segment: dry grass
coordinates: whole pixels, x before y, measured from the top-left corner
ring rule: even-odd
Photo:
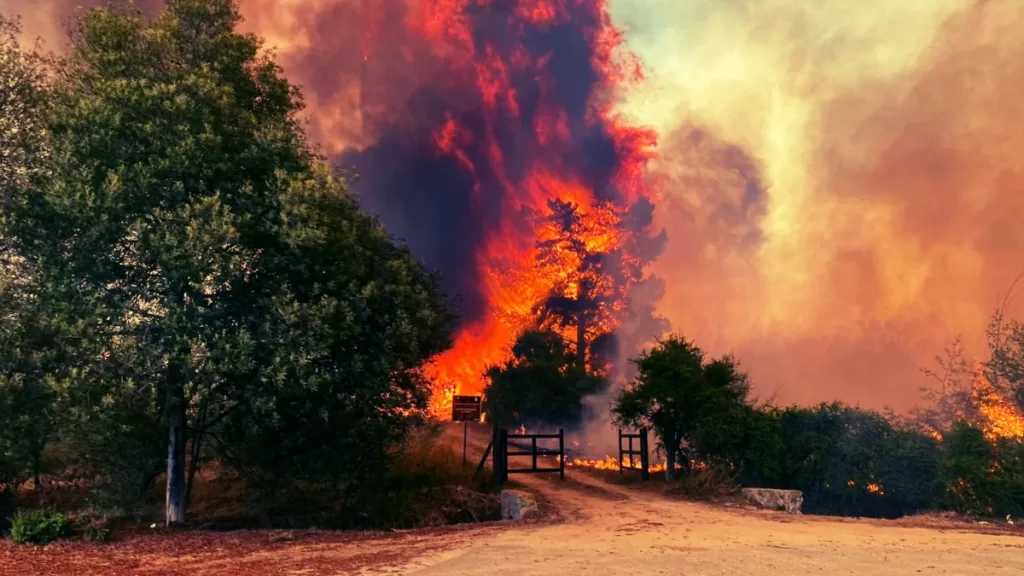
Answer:
[[[482,491],[488,490],[489,469],[484,470],[474,478],[476,464],[471,457],[463,464],[462,457],[445,437],[443,428],[432,426],[425,426],[415,432],[398,452],[395,466],[392,471],[392,476],[396,478],[418,478],[446,485],[464,487]]]
[[[729,471],[715,466],[693,469],[688,473],[680,471],[681,477],[673,482],[666,482],[664,471],[651,472],[649,481],[645,482],[641,480],[640,472],[631,470],[618,471],[581,467],[572,467],[573,472],[582,472],[609,484],[627,486],[633,489],[653,492],[669,496],[696,501],[709,501],[727,499],[735,496],[739,490]]]
[[[739,487],[735,483],[731,472],[723,467],[711,465],[692,470],[672,485],[670,492],[685,499],[701,501],[716,500],[735,495],[739,491]]]

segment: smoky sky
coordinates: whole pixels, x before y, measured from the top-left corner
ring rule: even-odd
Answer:
[[[931,384],[922,374],[954,339],[961,336],[971,358],[986,359],[985,328],[1024,265],[1024,176],[1021,89],[1024,85],[1024,45],[1018,32],[1024,13],[1017,0],[908,0],[902,3],[868,0],[856,8],[846,1],[746,0],[719,3],[681,0],[661,3],[662,18],[647,25],[651,50],[662,54],[663,81],[676,84],[666,89],[659,173],[665,182],[659,201],[658,220],[669,228],[669,247],[655,266],[668,288],[659,308],[675,325],[716,353],[734,352],[749,370],[756,390],[781,402],[808,403],[838,399],[870,407],[906,409],[921,401],[919,388]],[[760,167],[761,194],[752,191],[744,156]],[[1024,300],[1018,296],[1008,314],[1021,319]]]

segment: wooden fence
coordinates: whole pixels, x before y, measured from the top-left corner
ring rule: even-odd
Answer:
[[[492,439],[493,453],[493,469],[495,484],[500,485],[508,481],[509,474],[543,473],[558,472],[561,479],[565,479],[565,457],[564,430],[560,429],[557,434],[510,434],[506,428],[496,428]],[[509,459],[513,457],[530,457],[530,468],[509,468]],[[558,466],[542,466],[538,459],[546,457],[557,457]],[[538,446],[538,440],[543,441],[559,440],[557,449]]]
[[[620,473],[626,470],[638,470],[641,474],[641,480],[646,481],[650,479],[649,468],[648,431],[646,428],[641,428],[638,433],[624,433],[620,428],[618,431],[618,449],[619,451],[618,462],[620,466]],[[629,466],[626,466],[624,462],[627,455],[629,458]],[[634,450],[634,440],[638,441],[638,449]],[[628,447],[624,447],[623,443],[624,439],[628,441]]]

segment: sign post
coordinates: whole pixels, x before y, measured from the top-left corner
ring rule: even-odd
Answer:
[[[467,459],[468,421],[479,421],[481,416],[482,400],[481,396],[453,396],[452,407],[452,421],[462,421],[464,425],[463,458],[463,467],[465,467]]]

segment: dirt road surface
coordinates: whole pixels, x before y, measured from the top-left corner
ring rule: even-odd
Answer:
[[[472,575],[531,575],[554,574],[632,575],[644,574],[731,575],[895,575],[928,574],[971,575],[1024,574],[1024,538],[1013,534],[983,534],[937,526],[920,527],[878,522],[788,516],[780,513],[729,509],[665,499],[649,493],[639,493],[577,474],[577,481],[564,485],[534,477],[525,484],[544,494],[569,517],[564,523],[485,531],[474,537],[466,537],[437,552],[426,552],[408,562],[365,569],[361,574]]]

